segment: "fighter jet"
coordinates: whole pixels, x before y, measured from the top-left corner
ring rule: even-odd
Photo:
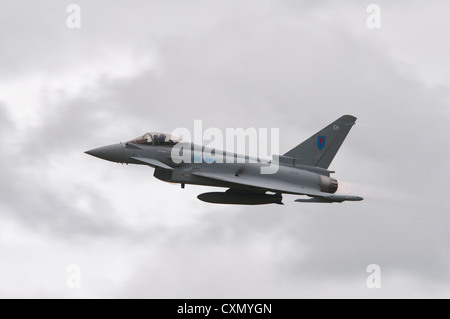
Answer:
[[[336,172],[327,170],[343,142],[356,120],[354,116],[344,115],[283,155],[273,157],[272,161],[277,161],[277,171],[273,174],[262,174],[261,169],[274,163],[238,154],[208,149],[204,146],[182,141],[170,134],[150,132],[127,142],[96,148],[85,153],[112,162],[131,164],[146,165],[154,168],[154,177],[162,181],[181,184],[182,189],[187,184],[210,186],[228,188],[225,192],[209,192],[198,195],[198,199],[208,203],[225,204],[255,205],[276,203],[282,204],[282,194],[303,195],[297,202],[316,203],[340,203],[346,201],[362,201],[362,197],[343,194],[336,194],[338,187],[338,181],[329,175]],[[192,161],[181,161],[173,156],[175,147],[181,148],[185,152],[192,151]],[[198,150],[202,153],[223,155],[223,161],[217,161],[217,157],[213,158],[195,155]],[[231,158],[236,160],[232,162],[225,160]],[[174,153],[179,154],[179,150]]]

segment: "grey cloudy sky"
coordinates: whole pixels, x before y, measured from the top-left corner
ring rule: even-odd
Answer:
[[[81,30],[66,27],[68,1],[3,1],[0,13],[0,188],[0,297],[252,297],[256,298],[341,297],[450,297],[450,240],[449,161],[450,45],[447,40],[450,27],[448,1],[375,1],[381,8],[381,30],[366,27],[368,1],[235,1],[75,1],[81,8]],[[192,128],[194,120],[202,119],[205,127],[280,127],[282,153],[343,114],[352,114],[359,118],[332,165],[341,191],[366,197],[363,202],[323,205],[293,203],[295,196],[285,196],[285,206],[216,206],[197,201],[196,196],[209,188],[191,186],[184,189],[155,180],[150,168],[112,164],[83,154],[88,149],[133,138],[147,131],[171,131],[178,127]],[[380,264],[382,271],[382,288],[374,291],[366,287],[367,265]],[[69,289],[66,284],[68,264],[80,264],[82,289]]]

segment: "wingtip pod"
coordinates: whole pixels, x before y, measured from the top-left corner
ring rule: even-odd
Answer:
[[[314,197],[307,199],[298,199],[294,201],[297,202],[318,203],[331,203],[336,202],[340,203],[346,201],[362,201],[363,199],[362,197],[349,195],[339,195],[331,194],[333,195],[329,195],[321,197]]]

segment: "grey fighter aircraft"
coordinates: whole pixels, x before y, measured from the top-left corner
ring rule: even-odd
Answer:
[[[298,202],[330,203],[348,201],[362,201],[363,197],[341,194],[336,194],[338,183],[336,179],[329,176],[332,172],[328,168],[356,120],[354,116],[344,115],[283,155],[276,156],[269,162],[232,153],[208,149],[204,147],[183,141],[169,134],[159,133],[147,133],[142,136],[127,142],[96,148],[85,153],[106,160],[119,163],[147,165],[154,168],[154,176],[162,181],[174,183],[180,183],[182,188],[187,184],[211,186],[229,188],[224,192],[211,192],[200,194],[197,198],[208,203],[254,205],[275,203],[282,204],[282,194],[304,195],[308,196],[294,201]],[[183,151],[174,152],[179,155],[184,152],[192,151],[192,161],[180,161],[173,157],[175,146]],[[273,164],[277,160],[278,168],[275,174],[261,174],[261,168]],[[223,156],[223,161],[217,161],[217,157],[213,158],[203,157],[204,153]],[[200,156],[195,155],[196,150],[200,152]],[[230,163],[229,158],[235,159]]]

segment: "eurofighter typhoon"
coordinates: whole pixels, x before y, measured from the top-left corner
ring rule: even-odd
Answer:
[[[354,116],[344,115],[283,155],[273,157],[271,162],[229,152],[224,152],[181,140],[169,134],[159,133],[148,133],[127,142],[96,148],[85,153],[106,160],[119,163],[146,165],[154,168],[154,176],[160,180],[173,183],[180,183],[182,188],[187,184],[210,186],[228,188],[225,192],[209,192],[198,195],[198,199],[208,203],[225,204],[256,205],[273,203],[282,204],[282,194],[303,195],[297,202],[330,203],[348,201],[362,201],[362,197],[343,194],[336,194],[338,187],[338,181],[330,176],[334,171],[327,170],[343,142],[356,120]],[[270,174],[263,174],[262,170],[275,161],[277,165],[277,172]],[[204,156],[205,153],[215,155],[208,157]]]

